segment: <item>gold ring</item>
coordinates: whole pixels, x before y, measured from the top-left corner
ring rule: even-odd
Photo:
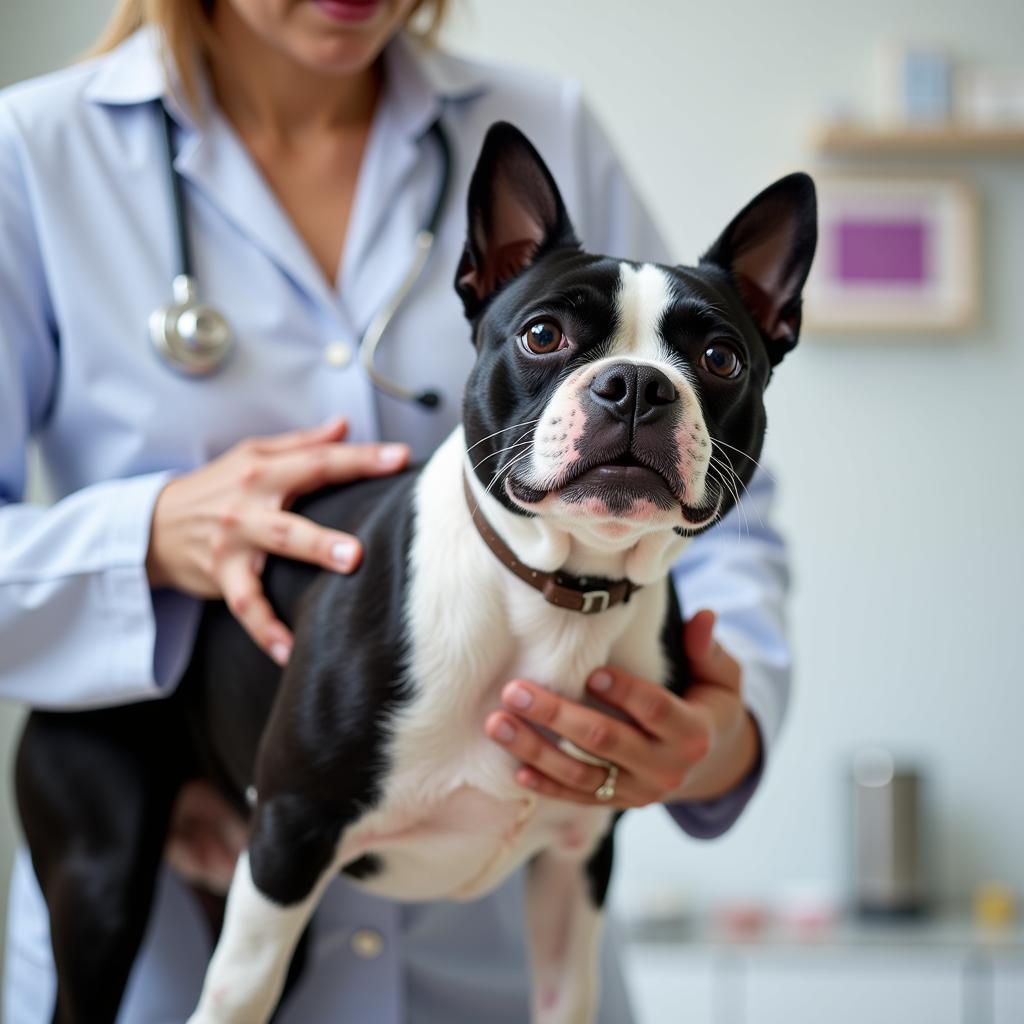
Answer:
[[[610,764],[608,768],[608,773],[603,783],[594,791],[594,795],[597,800],[604,802],[610,801],[614,798],[616,790],[616,784],[619,770],[616,765]]]

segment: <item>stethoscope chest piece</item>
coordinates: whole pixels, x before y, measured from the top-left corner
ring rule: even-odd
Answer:
[[[173,281],[174,302],[154,310],[149,319],[150,336],[155,350],[174,369],[191,376],[207,376],[219,370],[230,356],[233,346],[233,335],[226,318],[212,307],[198,301],[196,282],[190,275],[180,274]]]

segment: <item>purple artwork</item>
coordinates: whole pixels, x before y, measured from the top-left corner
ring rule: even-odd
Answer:
[[[856,219],[840,219],[834,226],[837,258],[836,275],[839,281],[845,284],[898,285],[924,285],[930,277],[927,257],[930,225],[925,218],[883,219],[871,219],[860,217]]]

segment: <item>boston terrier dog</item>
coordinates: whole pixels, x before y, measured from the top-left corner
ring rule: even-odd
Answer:
[[[588,674],[608,663],[682,693],[687,679],[680,611],[667,573],[686,544],[726,514],[754,470],[766,428],[762,395],[773,370],[798,341],[802,291],[816,243],[815,189],[806,174],[783,177],[742,210],[695,268],[639,263],[583,252],[547,165],[518,129],[497,123],[486,137],[468,197],[468,237],[456,277],[477,355],[465,392],[463,422],[421,470],[318,492],[295,506],[317,522],[359,535],[365,551],[360,571],[348,577],[278,558],[268,559],[263,580],[267,594],[297,640],[283,675],[248,639],[222,603],[208,604],[186,677],[168,700],[76,713],[34,712],[28,720],[17,759],[17,792],[24,829],[49,911],[58,983],[54,1021],[63,1024],[113,1023],[148,917],[173,801],[188,779],[210,778],[250,821],[249,844],[237,863],[216,948],[192,1024],[259,1024],[273,1015],[307,924],[325,888],[340,871],[373,893],[398,900],[472,900],[527,865],[526,913],[535,1024],[588,1024],[598,1003],[597,945],[611,867],[615,766],[580,748],[566,748],[605,777],[592,805],[547,799],[516,784],[513,758],[485,736],[483,725],[508,679],[529,678],[580,701]]]

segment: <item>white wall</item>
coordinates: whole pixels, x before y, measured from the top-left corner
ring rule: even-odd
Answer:
[[[826,343],[810,338],[779,372],[770,397],[771,459],[782,488],[778,520],[792,540],[797,587],[792,611],[799,672],[791,718],[762,791],[739,825],[725,838],[709,845],[681,841],[659,810],[629,816],[616,891],[631,906],[667,890],[686,892],[697,901],[738,893],[769,896],[787,879],[843,880],[842,774],[848,752],[865,742],[885,741],[927,767],[938,828],[935,849],[944,894],[959,898],[979,877],[1000,876],[1024,890],[1024,815],[1020,814],[1024,751],[1017,730],[1024,717],[1019,616],[1024,546],[1018,532],[1024,490],[1020,417],[1024,380],[1024,163],[1020,156],[934,161],[927,167],[973,174],[984,196],[984,325],[967,338],[938,344],[885,341]],[[1018,0],[863,0],[859,3],[652,0],[626,5],[605,0],[519,0],[515,4],[462,0],[447,38],[458,49],[502,61],[554,69],[579,77],[682,260],[694,257],[747,199],[783,169],[814,164],[805,142],[812,120],[838,98],[868,100],[871,47],[882,36],[923,36],[948,42],[969,58],[1007,64],[1021,60],[1024,7]],[[0,10],[0,83],[58,64],[85,46],[110,7],[104,0],[3,0]]]

